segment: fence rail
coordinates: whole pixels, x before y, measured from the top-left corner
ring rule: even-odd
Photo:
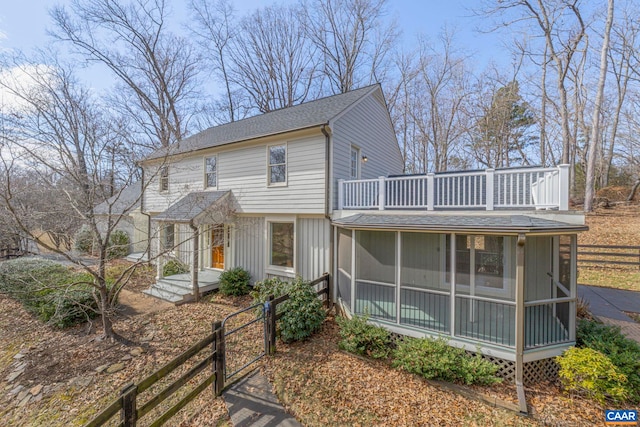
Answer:
[[[220,395],[228,384],[226,380],[246,368],[266,354],[274,353],[276,348],[276,321],[283,313],[277,313],[277,305],[289,299],[289,294],[277,298],[270,296],[262,315],[258,320],[264,319],[265,325],[264,341],[265,349],[261,356],[254,359],[240,369],[226,376],[226,352],[225,337],[242,329],[245,325],[239,326],[225,333],[225,321],[217,321],[212,324],[212,333],[207,336],[158,370],[136,384],[132,383],[123,388],[119,397],[87,423],[84,427],[99,427],[110,421],[115,415],[120,414],[120,422],[115,425],[123,427],[135,427],[140,418],[148,414],[166,400],[184,387],[209,366],[212,371],[176,403],[151,422],[150,426],[161,426],[177,413],[209,386],[213,385],[214,395]],[[149,399],[138,408],[138,401],[141,394],[194,358],[211,345],[210,353],[196,363],[177,379]],[[326,273],[310,283],[327,306],[330,304],[330,276]],[[231,317],[257,308],[257,304],[227,316],[226,320]],[[256,323],[255,319],[246,323],[247,325]]]
[[[583,265],[586,264],[590,265],[595,264],[615,265],[626,266],[634,266],[640,268],[640,246],[618,245],[601,245],[579,244],[577,249],[578,263]],[[569,245],[561,245],[561,250],[565,252],[569,252]]]
[[[339,209],[428,209],[483,209],[487,210],[515,208],[568,210],[569,194],[569,165],[560,165],[552,168],[530,167],[444,173],[394,177],[381,177],[377,179],[349,180],[339,180],[338,191]]]

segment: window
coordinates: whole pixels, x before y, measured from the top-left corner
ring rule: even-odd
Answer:
[[[355,180],[360,178],[360,163],[359,161],[360,157],[360,153],[359,149],[355,147],[351,147],[350,164],[350,178]]]
[[[169,187],[169,171],[168,166],[163,166],[160,168],[159,175],[159,190],[162,191],[168,191]]]
[[[175,245],[175,224],[165,224],[162,230],[162,237],[161,235],[163,250],[172,250]]]
[[[292,269],[294,265],[294,222],[269,222],[270,261],[269,262],[270,266]]]
[[[268,184],[285,184],[287,176],[286,169],[286,145],[268,146]]]
[[[213,187],[217,187],[217,157],[215,156],[205,158],[205,187],[208,188]]]

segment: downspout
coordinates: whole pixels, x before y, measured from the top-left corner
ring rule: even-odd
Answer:
[[[151,249],[150,251],[151,243],[151,215],[144,211],[144,204],[145,182],[145,168],[139,165],[138,166],[141,170],[141,189],[140,210],[141,214],[147,217],[147,243],[142,258],[143,260],[146,253],[147,255],[147,259],[146,263],[149,263],[151,259]]]
[[[516,295],[515,299],[516,305],[515,318],[515,337],[516,365],[515,380],[520,412],[525,414],[528,413],[523,381],[524,365],[523,367],[524,344],[524,334],[525,330],[524,323],[524,313],[525,309],[524,302],[524,272],[525,250],[525,244],[526,238],[524,233],[518,235],[516,250]]]
[[[325,212],[324,217],[330,222],[329,239],[330,243],[329,250],[329,285],[329,293],[328,297],[332,303],[336,300],[334,293],[334,276],[333,278],[334,267],[333,263],[334,259],[334,246],[335,242],[334,235],[334,227],[331,223],[331,210],[330,212],[331,192],[330,190],[332,186],[330,161],[331,163],[330,142],[331,138],[329,132],[327,131],[328,123],[321,125],[321,131],[325,136]]]

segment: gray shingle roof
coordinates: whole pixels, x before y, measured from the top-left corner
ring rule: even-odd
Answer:
[[[327,97],[240,120],[218,126],[212,127],[186,138],[168,148],[170,154],[180,154],[198,150],[256,138],[271,135],[318,126],[327,123],[357,101],[379,88],[379,83],[345,93]],[[152,153],[147,159],[152,159],[164,156],[167,152],[161,149]]]
[[[354,228],[420,229],[450,231],[466,230],[473,231],[537,232],[552,231],[576,231],[587,230],[586,226],[570,224],[541,218],[522,215],[404,215],[392,214],[388,215],[372,214],[358,214],[334,221],[334,224]]]
[[[211,208],[231,191],[203,191],[199,192],[192,192],[180,199],[163,212],[153,217],[155,221],[171,222],[176,223],[180,222],[184,223],[196,218]]]
[[[94,209],[94,213],[97,215],[109,215],[109,207],[111,215],[120,215],[128,213],[140,206],[141,194],[142,188],[140,180],[131,184],[117,194],[105,201],[97,205]]]

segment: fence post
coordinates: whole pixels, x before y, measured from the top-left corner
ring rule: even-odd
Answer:
[[[267,297],[270,304],[270,308],[267,321],[268,325],[269,354],[274,354],[276,350],[276,324],[277,306],[273,302],[275,298],[274,294]]]
[[[324,276],[325,276],[324,280],[326,284],[327,291],[325,295],[325,304],[327,309],[331,307],[331,281],[329,273],[325,273]]]
[[[214,387],[214,394],[217,396],[221,395],[225,384],[225,353],[224,330],[222,322],[218,321],[213,324],[214,336],[214,343],[216,354],[214,361],[215,378]]]
[[[137,386],[134,384],[130,384],[121,390],[122,407],[121,412],[121,422],[124,427],[135,427],[137,422],[137,413],[136,402]]]
[[[494,210],[494,187],[495,169],[486,169],[485,174],[486,172],[486,210]]]

